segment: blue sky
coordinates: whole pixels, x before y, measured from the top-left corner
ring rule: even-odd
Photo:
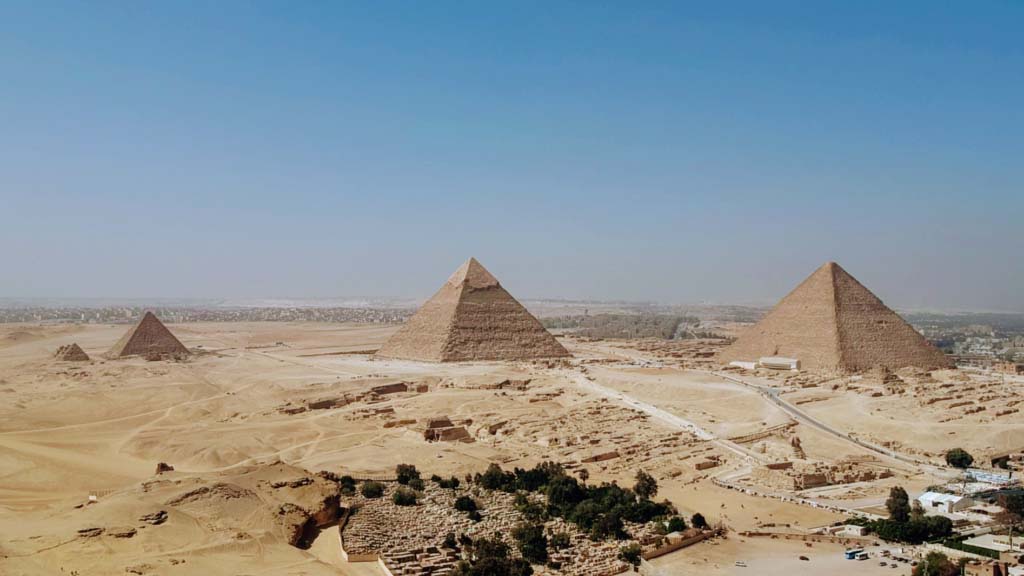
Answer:
[[[770,304],[826,260],[837,260],[888,303],[901,307],[1024,311],[1024,5],[1016,2],[707,3],[491,2],[225,2],[5,2],[0,7],[0,242],[3,252],[0,296],[229,297],[428,296],[464,258],[474,254],[517,296]]]

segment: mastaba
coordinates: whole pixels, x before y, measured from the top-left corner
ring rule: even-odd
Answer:
[[[181,356],[188,355],[189,351],[152,312],[147,311],[141,320],[120,339],[107,355],[112,358],[137,355]]]
[[[757,324],[743,332],[734,343],[722,351],[720,358],[723,362],[740,361],[757,361],[760,357],[779,356],[798,359],[803,369],[814,371],[847,373],[864,371],[876,367],[895,369],[910,367],[929,369],[953,367],[951,360],[835,262],[828,262],[814,272],[782,300]]]
[[[568,357],[569,353],[522,305],[501,286],[497,279],[474,258],[470,258],[452,275],[436,294],[421,307],[396,334],[382,346],[377,355],[383,357],[439,362],[486,360],[521,360]]]

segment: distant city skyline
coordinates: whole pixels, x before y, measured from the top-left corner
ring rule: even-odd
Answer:
[[[1024,45],[1019,38],[1024,4],[989,2],[947,7],[928,3],[752,3],[706,6],[653,2],[636,5],[584,2],[448,3],[134,3],[58,4],[15,1],[0,8],[0,243],[0,298],[345,298],[426,299],[467,257],[476,256],[516,298],[772,305],[825,261],[835,260],[892,308],[1024,312]]]

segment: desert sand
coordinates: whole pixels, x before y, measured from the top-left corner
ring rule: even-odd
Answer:
[[[843,518],[837,512],[716,486],[711,482],[744,477],[759,461],[776,453],[792,458],[787,437],[770,432],[781,426],[801,438],[808,460],[871,456],[851,443],[792,420],[755,391],[688,364],[659,358],[634,343],[608,343],[559,338],[575,358],[525,362],[432,363],[374,357],[373,352],[395,332],[395,326],[265,322],[168,325],[192,354],[186,359],[103,358],[127,325],[0,325],[0,570],[5,574],[121,574],[127,570],[150,574],[373,574],[373,564],[345,564],[338,553],[337,528],[308,529],[309,516],[328,518],[319,472],[367,477],[389,477],[398,463],[413,463],[425,474],[461,475],[481,471],[492,461],[511,468],[555,459],[574,471],[585,468],[593,481],[631,482],[638,468],[656,476],[662,497],[672,500],[685,515],[697,511],[737,532],[774,523],[805,531]],[[936,448],[934,438],[881,411],[882,401],[928,414],[911,396],[871,398],[857,390],[789,387],[783,396],[799,399],[814,394],[828,397],[802,406],[832,424],[862,431],[920,454]],[[933,479],[919,470],[896,468],[897,477],[878,483],[841,488],[820,500],[876,507],[891,483],[925,487]],[[986,432],[970,432],[970,421],[943,424],[963,443],[1015,434],[1024,423],[1016,413],[989,422]],[[714,550],[722,551],[722,565],[735,536],[718,545],[705,543],[659,560],[666,566],[690,566]],[[442,415],[467,432],[461,441],[425,441],[425,421]],[[74,341],[93,359],[87,362],[57,361],[54,351]],[[157,525],[144,519],[163,510],[168,517]],[[156,474],[158,462],[170,463],[174,471]],[[753,443],[744,437],[767,434]]]

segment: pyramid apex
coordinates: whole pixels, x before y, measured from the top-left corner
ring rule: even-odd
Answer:
[[[470,257],[456,270],[448,280],[448,283],[457,286],[465,284],[473,288],[484,288],[498,286],[499,284],[498,280],[481,264],[474,257]]]

